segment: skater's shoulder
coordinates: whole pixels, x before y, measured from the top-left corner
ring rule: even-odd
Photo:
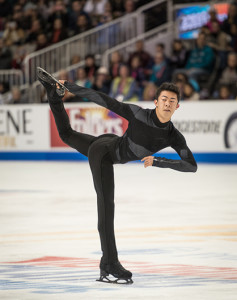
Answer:
[[[183,135],[175,126],[170,120],[170,124],[171,128],[170,126],[171,132],[170,130],[171,134],[171,139],[173,143],[186,143],[185,137]]]

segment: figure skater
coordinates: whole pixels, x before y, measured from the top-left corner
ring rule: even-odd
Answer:
[[[171,121],[172,114],[179,108],[180,95],[178,87],[172,83],[164,83],[157,89],[156,96],[154,101],[155,109],[144,109],[134,104],[129,104],[120,102],[100,92],[95,92],[94,90],[82,87],[64,80],[59,81],[40,67],[37,67],[37,73],[39,80],[46,89],[48,99],[57,127],[60,136],[63,142],[88,157],[97,196],[98,218],[98,229],[100,237],[102,253],[100,264],[100,281],[112,283],[132,283],[132,273],[124,268],[119,261],[118,256],[115,239],[114,228],[114,175],[113,164],[125,164],[130,161],[139,160],[143,161],[145,168],[151,166],[162,168],[169,168],[183,172],[196,172],[197,165],[191,151],[190,151],[182,134],[176,129]],[[128,120],[128,128],[122,137],[112,134],[104,134],[97,137],[76,131],[71,128],[68,116],[64,108],[62,99],[66,91],[87,99],[110,110]],[[160,157],[154,157],[153,154],[169,146],[173,148],[179,155],[181,159],[177,160],[168,159]],[[113,279],[109,279],[109,275],[113,275]]]

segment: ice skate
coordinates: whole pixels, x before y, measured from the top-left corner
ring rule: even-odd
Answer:
[[[132,277],[132,273],[124,268],[120,263],[118,260],[117,262],[110,264],[105,264],[101,262],[100,265],[100,277],[97,281],[108,283],[121,284],[132,284],[133,282]]]
[[[57,91],[55,92],[59,95],[57,96],[63,97],[65,94],[65,90],[69,91],[68,90],[66,87],[50,74],[46,71],[40,67],[37,67],[37,74],[38,78],[41,83],[45,88],[47,92],[48,96],[50,96],[52,97],[54,92]]]

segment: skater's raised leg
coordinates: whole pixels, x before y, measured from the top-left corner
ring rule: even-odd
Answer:
[[[64,143],[75,149],[84,155],[88,157],[88,151],[89,147],[97,138],[97,137],[90,135],[78,132],[72,129],[70,123],[69,118],[65,110],[62,99],[64,95],[65,91],[63,93],[62,86],[60,92],[58,92],[59,88],[58,83],[51,79],[51,75],[46,72],[42,72],[43,69],[39,68],[38,77],[40,82],[42,83],[46,90],[49,103],[51,109],[53,114],[58,131],[60,137]]]

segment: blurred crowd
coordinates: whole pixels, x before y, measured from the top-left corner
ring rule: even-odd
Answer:
[[[68,73],[64,70],[60,71],[59,79],[72,81],[82,86],[91,88],[106,93],[120,101],[146,101],[154,99],[156,88],[165,81],[173,81],[180,87],[182,100],[229,99],[236,99],[237,67],[237,5],[236,1],[229,6],[228,18],[221,23],[218,19],[214,8],[209,11],[210,19],[206,25],[201,28],[196,40],[189,42],[177,39],[171,42],[171,51],[168,51],[163,43],[156,43],[155,56],[147,51],[143,40],[137,41],[134,52],[130,53],[128,59],[123,58],[123,53],[117,52],[111,54],[109,69],[99,64],[91,53],[85,57],[85,66],[79,68]],[[21,68],[23,59],[27,54],[63,40],[69,37],[110,21],[118,17],[133,12],[137,7],[151,1],[133,0],[82,0],[68,1],[62,0],[52,1],[0,0],[0,69]],[[16,86],[12,92],[8,103],[23,103],[27,101]],[[88,99],[80,98],[68,93],[64,98],[64,102],[88,101]],[[0,104],[2,94],[8,90],[7,83],[0,83]],[[42,93],[42,102],[46,102],[46,97]],[[80,56],[75,57],[75,62],[80,61]]]
[[[28,53],[42,49],[48,46],[59,42],[67,38],[86,31],[94,27],[99,26],[125,14],[130,13],[140,6],[151,1],[137,0],[76,0],[72,1],[68,0],[58,0],[54,1],[38,0],[0,0],[0,69],[21,68],[23,59]]]

